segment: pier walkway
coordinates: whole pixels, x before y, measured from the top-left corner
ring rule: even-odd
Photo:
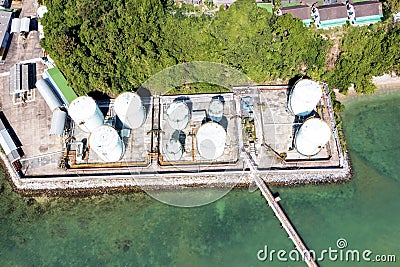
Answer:
[[[289,219],[286,215],[282,208],[279,204],[278,201],[273,195],[269,188],[258,174],[257,168],[247,153],[243,153],[243,158],[247,165],[250,169],[250,175],[257,185],[260,190],[283,227],[294,244],[296,248],[305,262],[309,267],[313,267],[318,266],[314,259],[311,257],[310,252],[305,245],[299,235],[296,231]]]

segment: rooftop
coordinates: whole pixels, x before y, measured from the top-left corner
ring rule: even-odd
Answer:
[[[347,8],[344,1],[324,1],[322,5],[317,5],[320,17],[320,22],[319,27],[324,28],[338,26],[345,24],[348,19]],[[350,1],[354,6],[356,18],[355,24],[361,25],[362,24],[371,24],[380,21],[382,17],[382,3],[377,1],[369,1],[361,0],[359,1]],[[295,18],[303,20],[304,25],[309,26],[311,21],[311,4],[315,3],[315,1],[306,1],[298,2],[288,1],[291,3],[286,3],[282,2],[282,9],[281,7],[282,14],[286,14],[290,13]],[[261,7],[263,3],[256,3]],[[272,7],[268,10],[272,13]]]
[[[310,6],[304,5],[300,5],[296,6],[292,6],[284,7],[281,9],[283,15],[284,14],[291,13],[294,18],[298,18],[302,20],[311,19],[311,17]]]
[[[8,27],[9,29],[12,13],[13,12],[4,11],[0,11],[0,34],[1,50],[2,50],[0,54],[1,54],[2,58],[4,55],[4,49],[6,46],[7,38],[9,34],[8,31]]]
[[[35,81],[36,77],[35,75],[36,65],[35,63],[28,63],[26,64],[17,64],[13,65],[10,69],[10,94],[14,94],[27,91],[34,88]]]
[[[55,83],[55,84],[62,93],[68,102],[69,103],[71,103],[77,96],[76,94],[71,87],[69,87],[66,80],[64,76],[61,72],[57,67],[56,67],[49,69],[46,71],[49,76],[50,80]]]
[[[341,4],[333,4],[331,5],[323,5],[318,7],[318,9],[320,16],[321,21],[328,20],[341,19],[346,18],[347,20],[347,10],[345,5]]]
[[[382,3],[377,1],[367,1],[363,2],[357,2],[353,4],[356,13],[356,17],[372,16],[377,15],[381,15],[383,14],[382,9]]]

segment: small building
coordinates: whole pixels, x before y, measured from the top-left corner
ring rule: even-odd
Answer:
[[[334,4],[330,5],[325,5],[317,7],[319,14],[320,18],[320,22],[318,25],[319,28],[328,28],[338,26],[342,26],[340,25],[346,24],[348,17],[346,5],[342,4]]]
[[[383,16],[382,7],[382,3],[377,1],[363,1],[352,3],[352,0],[346,4],[346,1],[336,0],[324,0],[323,5],[319,5],[313,1],[305,0],[300,4],[282,2],[283,8],[282,6],[277,14],[282,15],[290,13],[295,18],[302,19],[304,26],[310,26],[312,22],[319,28],[329,28],[344,25],[348,20],[351,24],[356,25],[372,24],[380,21]]]
[[[12,163],[20,159],[23,155],[23,154],[22,150],[18,147],[17,148],[17,144],[14,140],[10,134],[9,129],[5,126],[9,124],[4,120],[6,120],[3,113],[1,113],[0,116],[0,143],[1,147],[11,163]]]
[[[44,16],[48,11],[47,7],[43,5],[40,5],[42,6],[38,7],[37,11],[37,15],[39,19],[42,19]]]
[[[30,26],[31,20],[29,17],[25,17],[23,18],[14,18],[12,19],[11,28],[11,33],[19,33],[27,35],[30,31]]]
[[[201,0],[183,0],[179,2],[181,2],[186,3],[184,4],[189,4],[198,5],[202,4],[203,1]]]
[[[292,6],[282,7],[281,9],[282,15],[286,14],[290,14],[295,18],[297,18],[303,21],[303,24],[306,26],[310,26],[311,22],[312,22],[311,13],[310,9],[311,10],[310,6],[304,5],[300,5],[296,6]]]
[[[353,5],[355,12],[355,25],[373,24],[374,23],[381,21],[383,14],[382,7],[382,3],[377,1],[366,1],[364,2],[357,2],[353,3]]]
[[[28,63],[26,64],[16,64],[10,68],[10,94],[14,96],[13,100],[15,104],[27,102],[33,100],[34,96],[33,90],[35,86],[36,76],[36,63]]]
[[[21,19],[20,30],[21,33],[25,33],[25,34],[29,33],[30,29],[30,19],[29,17],[25,17]]]
[[[227,5],[229,6],[233,4],[236,0],[213,0],[213,3],[214,5],[219,7],[223,5]]]
[[[11,19],[12,15],[12,12],[4,11],[0,11],[0,40],[1,44],[0,51],[0,64],[4,64],[4,61],[9,44],[10,34],[9,32]]]
[[[43,26],[40,22],[39,20],[38,25],[38,30],[39,36],[39,40],[41,40],[45,38]]]

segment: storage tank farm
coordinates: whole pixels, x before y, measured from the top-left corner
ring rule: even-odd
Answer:
[[[101,111],[95,101],[91,97],[87,96],[81,96],[72,101],[68,109],[68,113],[69,115],[75,123],[77,125],[85,132],[89,133],[93,131],[104,123],[104,117]]]
[[[289,96],[288,107],[293,114],[297,116],[306,116],[310,114],[314,109],[318,103],[321,99],[322,95],[322,89],[320,85],[316,82],[309,79],[300,79],[295,85]]]
[[[125,128],[136,129],[142,126],[145,121],[146,117],[146,110],[139,95],[133,92],[126,92],[119,95],[115,100],[114,105],[114,109],[116,114],[123,124]]]
[[[124,153],[124,145],[118,133],[112,126],[107,125],[103,125],[98,127],[93,131],[91,133],[89,137],[89,145],[92,150],[99,156],[102,161],[107,162],[114,162],[118,161],[123,157]]]
[[[298,131],[295,138],[295,143],[297,151],[301,154],[305,156],[312,156],[318,154],[321,149],[326,145],[329,140],[331,136],[331,130],[327,123],[322,120],[318,118],[310,118],[305,121]]]

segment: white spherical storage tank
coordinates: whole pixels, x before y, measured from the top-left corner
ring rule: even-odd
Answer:
[[[87,96],[81,96],[72,101],[68,109],[68,114],[73,120],[83,131],[87,132],[91,132],[98,127],[102,125],[104,121],[104,117],[102,113],[96,103],[91,97]]]
[[[177,130],[181,130],[185,129],[188,124],[190,120],[190,110],[188,106],[185,102],[179,101],[181,102],[174,102],[170,104],[167,110],[167,119],[169,124],[172,128]]]
[[[223,116],[224,106],[223,102],[218,99],[214,99],[210,102],[209,106],[208,113],[210,119],[215,122],[220,122]]]
[[[297,151],[301,154],[307,156],[312,156],[318,154],[322,147],[326,145],[329,140],[331,136],[331,130],[327,123],[320,119],[316,118],[312,118],[305,121],[298,131],[296,135],[295,142]]]
[[[119,95],[115,100],[114,105],[114,109],[117,115],[124,125],[124,127],[132,129],[136,129],[142,126],[146,118],[146,110],[142,103],[140,96],[136,93],[130,92],[126,92]]]
[[[314,109],[320,100],[322,96],[322,89],[320,85],[316,82],[309,79],[301,79],[295,84],[293,89],[289,96],[288,107],[295,115],[300,116],[305,116],[311,113]]]
[[[226,140],[226,132],[224,128],[220,124],[213,122],[207,122],[200,127],[196,135],[197,150],[202,157],[209,160],[215,160],[222,156],[225,148]]]
[[[176,139],[170,139],[166,144],[165,150],[166,150],[165,156],[168,161],[174,161],[179,160],[182,158],[183,152],[183,147],[181,143]]]
[[[89,145],[92,150],[99,156],[102,161],[107,162],[114,162],[119,161],[122,157],[124,153],[124,145],[120,137],[117,132],[113,127],[106,125],[102,125],[94,130],[89,137]]]
[[[52,88],[50,86],[46,80],[44,79],[42,79],[36,82],[36,86],[38,90],[51,110],[52,111],[53,111],[57,108],[61,107],[63,104]]]

